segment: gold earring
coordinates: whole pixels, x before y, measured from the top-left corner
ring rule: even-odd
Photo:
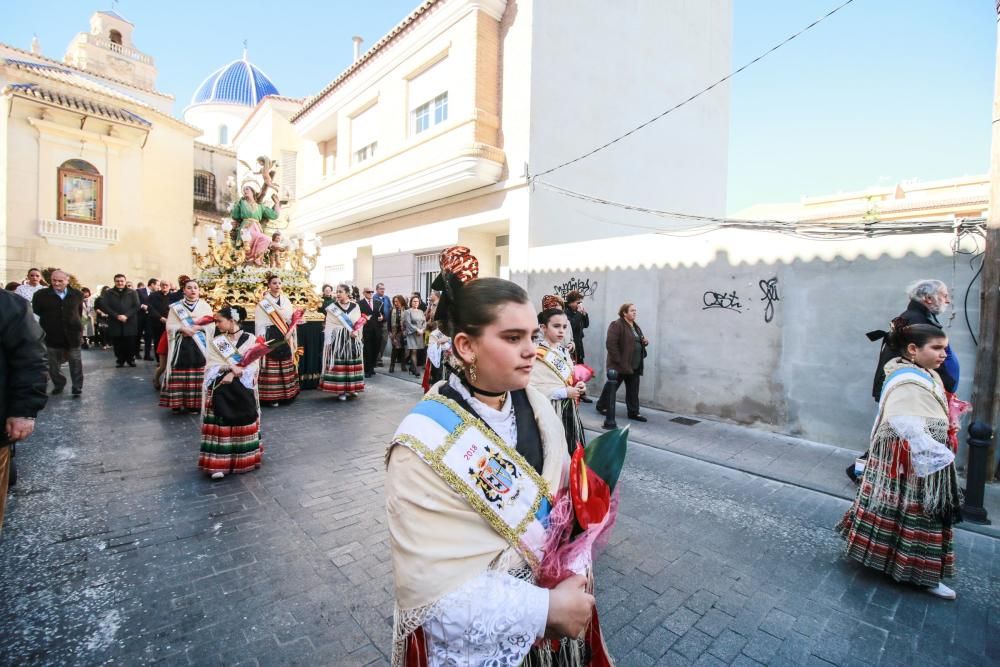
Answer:
[[[468,365],[469,380],[474,384],[477,380],[477,371],[475,363],[475,358],[473,357],[472,361]]]

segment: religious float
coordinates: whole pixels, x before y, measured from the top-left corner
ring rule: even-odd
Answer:
[[[298,343],[303,349],[299,357],[299,378],[303,389],[316,388],[321,373],[324,315],[320,310],[322,301],[311,282],[310,275],[316,264],[318,251],[302,236],[282,238],[288,221],[280,221],[281,205],[274,177],[277,165],[264,156],[257,159],[259,171],[250,170],[241,183],[241,198],[233,205],[230,217],[223,220],[219,230],[208,232],[206,251],[200,252],[194,239],[192,243],[193,264],[203,297],[217,310],[226,304],[243,306],[249,314],[254,312],[266,289],[266,281],[269,274],[281,277],[283,294],[290,300],[294,309],[303,309],[306,320],[298,328]],[[252,320],[243,326],[252,332],[253,324]]]

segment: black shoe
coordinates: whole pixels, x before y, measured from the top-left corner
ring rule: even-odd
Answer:
[[[644,416],[637,414],[635,415],[629,415],[628,419],[632,421],[643,422],[647,422],[648,420]]]
[[[610,430],[616,428],[617,428],[617,424],[613,424],[606,421],[602,424],[602,428],[605,430]]]
[[[72,393],[72,397],[75,398],[80,398],[82,394],[82,390],[73,390]]]
[[[51,392],[51,395],[57,395],[62,393],[64,389],[63,385],[58,387],[54,387]]]
[[[134,360],[131,360],[127,362],[130,367],[136,367],[136,364]]]
[[[599,414],[605,415],[607,414],[607,410],[602,407],[598,406],[597,405],[596,410]]]
[[[581,402],[586,403],[588,404],[593,403],[593,399],[586,397],[588,396],[584,396],[582,397],[581,398]]]
[[[120,368],[124,367],[124,362],[116,362],[116,368]]]
[[[855,464],[852,464],[847,467],[845,471],[848,477],[852,483],[856,484],[860,484],[860,481],[855,471]]]

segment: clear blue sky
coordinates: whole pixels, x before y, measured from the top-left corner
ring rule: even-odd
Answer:
[[[737,77],[732,86],[728,207],[731,212],[760,201],[796,201],[801,195],[820,194],[913,178],[928,180],[988,171],[995,40],[993,0],[857,0],[851,5]],[[172,3],[122,0],[117,11],[136,24],[135,44],[156,59],[159,68],[158,89],[176,95],[175,113],[180,114],[203,77],[241,54],[243,38],[250,41],[250,60],[270,76],[284,95],[299,97],[317,92],[351,62],[351,35],[361,34],[370,45],[411,11],[419,0],[296,2],[219,2],[176,0]],[[841,0],[734,0],[733,63],[737,67],[839,4]],[[26,49],[36,33],[46,55],[60,60],[72,36],[87,29],[92,10],[110,8],[110,0],[91,5],[81,0],[38,0],[8,9],[0,26],[0,41]],[[636,124],[662,110],[635,106]],[[604,138],[581,138],[581,153]]]

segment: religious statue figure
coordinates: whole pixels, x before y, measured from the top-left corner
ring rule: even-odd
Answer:
[[[282,268],[285,263],[286,255],[288,251],[288,245],[282,239],[282,235],[280,231],[275,231],[271,237],[267,257],[267,263],[270,268]]]
[[[271,242],[269,237],[264,233],[264,227],[268,221],[277,219],[281,209],[277,193],[273,192],[271,196],[273,207],[267,206],[260,201],[257,189],[252,182],[245,182],[242,189],[243,197],[233,205],[231,216],[237,224],[233,231],[233,244],[237,247],[241,246],[245,253],[246,263],[260,266],[264,265],[264,256]]]

